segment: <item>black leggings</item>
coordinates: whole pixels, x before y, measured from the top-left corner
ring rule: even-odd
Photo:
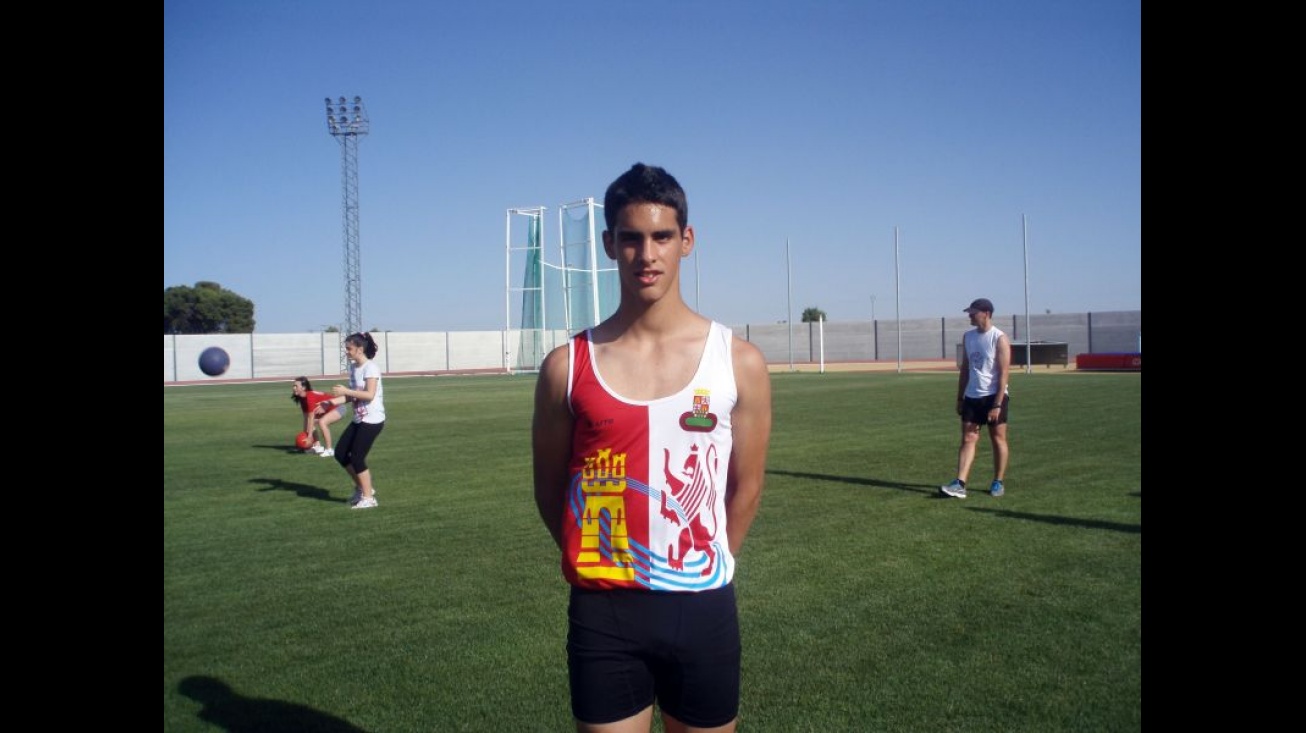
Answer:
[[[384,428],[385,422],[373,423],[351,422],[342,435],[336,443],[334,458],[343,467],[351,467],[356,475],[368,470],[366,459],[374,442]]]

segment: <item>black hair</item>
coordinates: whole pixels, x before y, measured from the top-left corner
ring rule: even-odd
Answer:
[[[672,208],[676,211],[678,225],[682,233],[688,224],[688,204],[686,194],[676,179],[663,168],[637,163],[610,184],[606,191],[604,199],[604,214],[607,231],[614,231],[617,218],[623,208],[632,203],[649,203],[662,205]]]
[[[372,359],[378,351],[378,347],[370,332],[353,333],[345,339],[345,343],[363,348],[364,354],[368,359]]]
[[[308,378],[304,376],[300,376],[295,378],[294,382],[302,384],[305,391],[310,391],[312,388],[311,384]],[[305,397],[291,393],[292,401],[302,406]]]

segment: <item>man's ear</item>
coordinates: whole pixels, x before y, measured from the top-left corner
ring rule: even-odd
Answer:
[[[610,230],[604,230],[602,233],[602,241],[604,250],[609,259],[616,260],[615,253],[612,246],[612,236]]]
[[[688,257],[692,252],[695,245],[695,234],[692,226],[686,226],[682,235],[681,258]]]

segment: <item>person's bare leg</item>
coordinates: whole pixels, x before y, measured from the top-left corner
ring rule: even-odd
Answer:
[[[591,724],[577,721],[576,726],[578,732],[583,733],[649,733],[653,718],[653,706],[649,707],[628,718],[610,723],[598,724]]]
[[[662,718],[666,733],[734,733],[737,725],[737,719],[731,721],[725,725],[708,728],[689,726],[669,715],[664,712]]]
[[[355,474],[356,482],[359,487],[362,491],[364,498],[372,498],[374,493],[371,477],[370,469]]]
[[[968,481],[968,476],[975,458],[978,439],[980,434],[980,425],[963,421],[962,428],[961,442],[958,453],[958,459],[957,478],[964,482]]]
[[[333,450],[333,439],[330,426],[332,424],[340,419],[340,413],[336,410],[331,410],[317,420],[326,450]]]
[[[994,478],[998,481],[1004,481],[1008,462],[1009,449],[1007,439],[1007,423],[990,426],[990,439],[994,455]]]

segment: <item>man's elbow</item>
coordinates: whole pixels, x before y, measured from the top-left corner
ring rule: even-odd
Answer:
[[[742,482],[734,487],[728,496],[728,502],[732,510],[748,512],[755,511],[760,503],[763,486],[761,480],[753,482]]]

